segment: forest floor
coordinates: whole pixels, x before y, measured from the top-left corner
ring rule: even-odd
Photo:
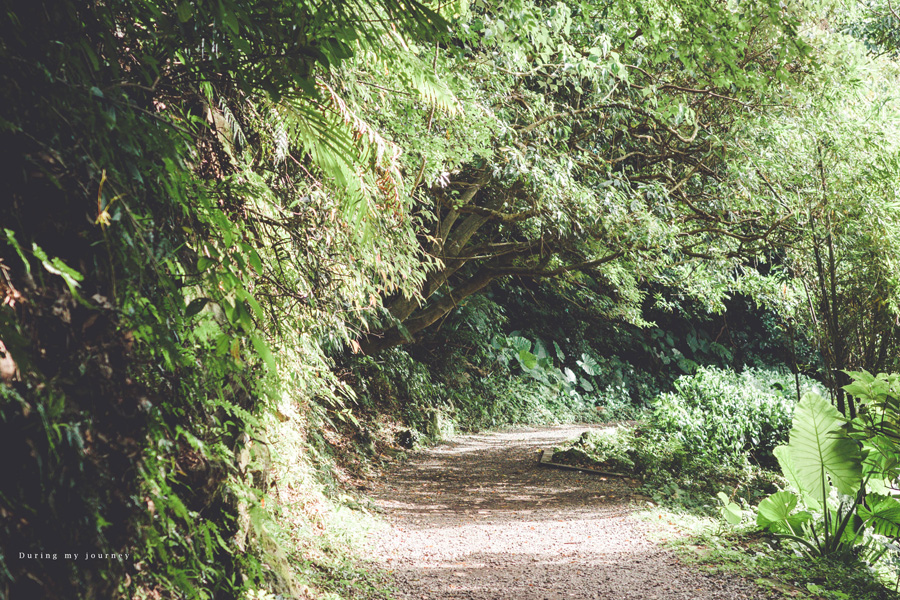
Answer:
[[[676,555],[647,538],[647,525],[630,516],[638,504],[648,507],[635,481],[550,468],[538,464],[539,451],[555,446],[594,426],[564,426],[458,436],[447,443],[415,453],[386,473],[372,494],[391,526],[380,533],[376,550],[380,566],[392,576],[397,598],[424,600],[508,600],[604,599],[665,600],[762,599],[768,597],[757,586],[736,576],[708,575],[679,561]]]

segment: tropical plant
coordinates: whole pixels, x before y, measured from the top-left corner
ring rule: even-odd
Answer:
[[[717,497],[720,504],[719,508],[720,514],[725,521],[731,525],[735,526],[740,524],[742,521],[745,513],[738,504],[731,499],[728,495],[723,492],[718,492]]]
[[[862,557],[871,562],[877,561],[892,547],[886,542],[900,538],[900,502],[893,497],[871,493],[871,482],[884,476],[879,463],[870,461],[869,454],[847,431],[848,421],[826,400],[813,392],[803,397],[796,410],[788,444],[776,448],[775,452],[784,475],[794,490],[778,492],[760,502],[756,524],[794,542],[810,556],[829,556],[845,560]]]
[[[885,493],[896,487],[900,478],[900,374],[880,374],[875,376],[866,371],[846,373],[853,380],[843,389],[860,403],[860,412],[851,424],[849,434],[863,444],[864,450],[868,453],[866,463],[867,469],[876,475],[872,484],[876,491]]]

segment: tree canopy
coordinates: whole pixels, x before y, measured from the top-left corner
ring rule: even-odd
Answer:
[[[372,350],[398,344],[442,317],[462,300],[501,276],[592,278],[605,293],[620,298],[616,316],[635,318],[639,282],[673,274],[691,261],[743,259],[757,253],[770,232],[773,211],[750,202],[734,203],[726,183],[724,158],[739,123],[751,115],[763,113],[782,100],[782,88],[807,66],[808,43],[797,34],[798,18],[760,2],[729,11],[701,3],[671,3],[664,7],[611,3],[596,6],[515,2],[460,7],[459,26],[450,42],[418,51],[431,56],[434,72],[451,85],[461,108],[447,115],[420,105],[415,97],[370,90],[362,64],[345,74],[347,87],[363,88],[355,98],[407,152],[407,172],[412,174],[417,214],[428,230],[420,239],[423,251],[441,262],[423,284],[420,297],[391,297],[386,306],[398,325],[381,335],[370,335],[363,347]]]

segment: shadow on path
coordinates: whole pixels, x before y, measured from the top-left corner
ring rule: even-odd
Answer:
[[[385,475],[373,495],[392,525],[377,541],[381,566],[392,574],[400,599],[529,600],[567,598],[679,599],[716,600],[766,597],[755,587],[738,578],[712,578],[679,564],[675,557],[649,541],[629,518],[631,500],[640,498],[632,481],[538,466],[538,452],[576,436],[593,426],[565,426],[462,436],[440,446],[417,453]]]

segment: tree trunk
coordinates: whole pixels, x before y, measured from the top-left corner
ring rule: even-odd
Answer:
[[[426,305],[418,311],[410,311],[410,315],[405,320],[401,320],[403,331],[398,327],[392,327],[383,332],[370,334],[359,344],[364,354],[374,354],[388,348],[411,342],[414,335],[433,324],[452,310],[464,299],[482,290],[501,274],[496,271],[496,266],[484,266],[473,276],[451,290],[442,298]]]

